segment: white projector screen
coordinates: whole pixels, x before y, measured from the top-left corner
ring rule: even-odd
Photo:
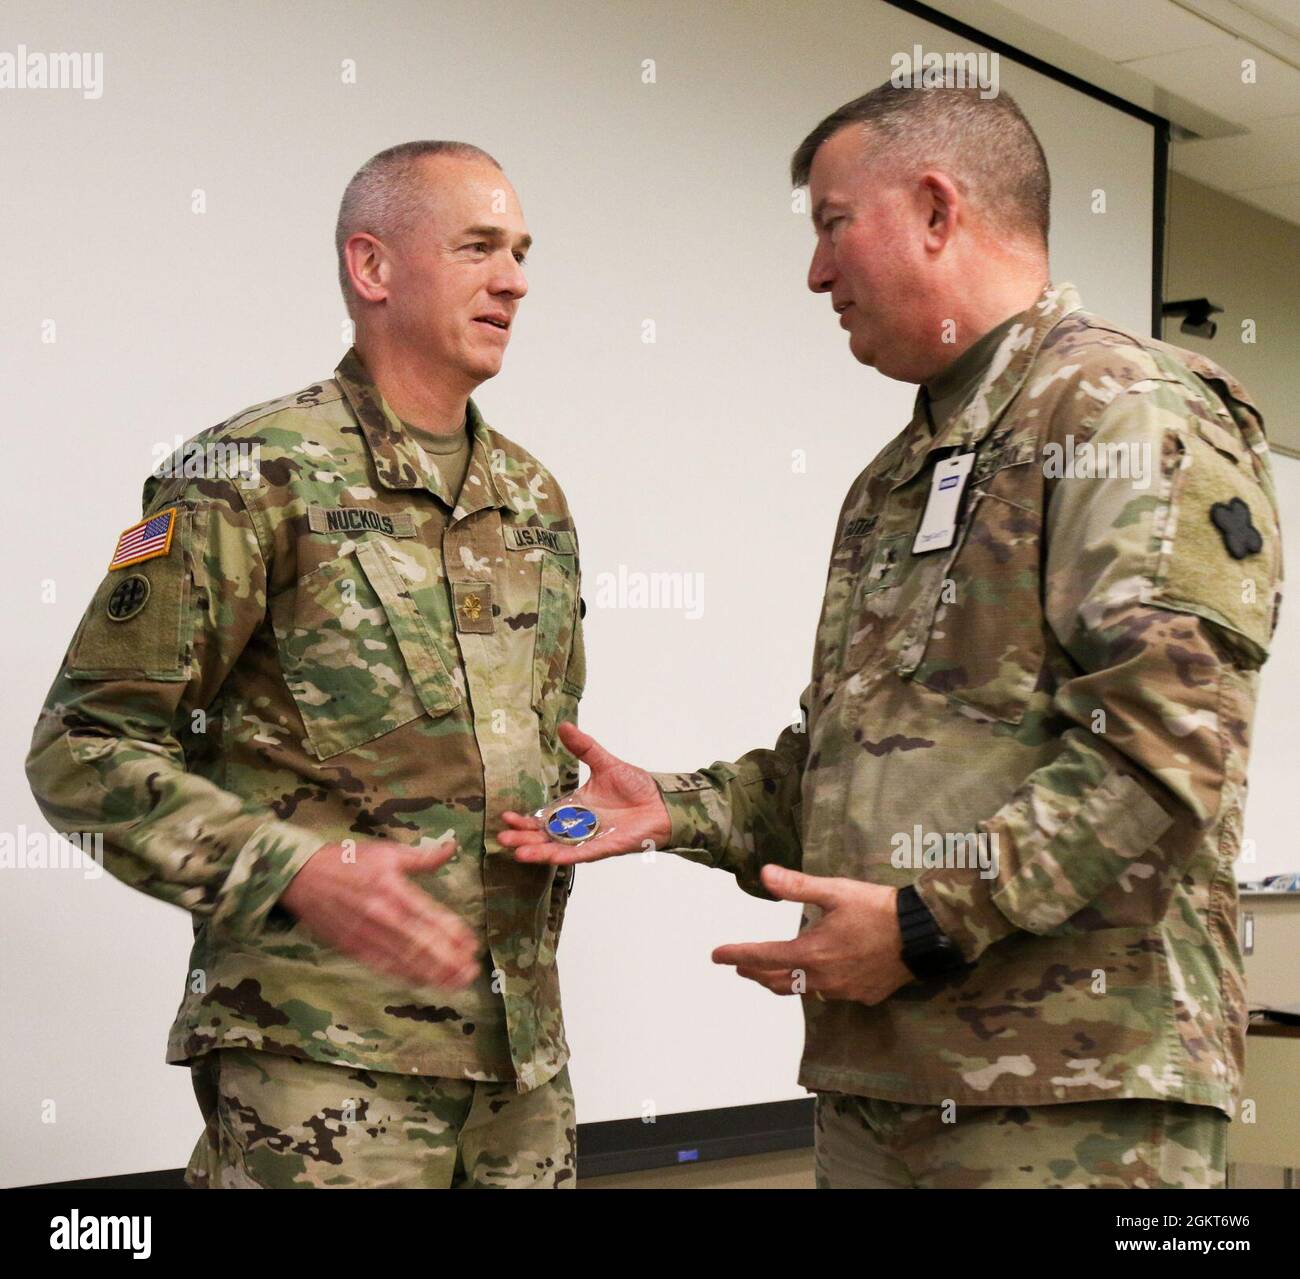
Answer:
[[[914,391],[855,364],[828,304],[803,285],[813,238],[806,214],[792,210],[787,161],[798,140],[828,111],[889,77],[894,53],[978,46],[878,0],[755,0],[741,4],[436,3],[51,4],[9,0],[6,48],[102,52],[102,92],[3,90],[0,118],[8,174],[0,214],[8,255],[2,339],[11,515],[10,596],[0,780],[8,829],[43,827],[21,768],[36,710],[121,529],[138,517],[140,486],[159,445],[330,373],[344,349],[344,312],[335,282],[331,228],[345,181],[370,154],[403,139],[438,137],[470,140],[496,155],[518,189],[534,237],[530,286],[503,373],[475,397],[491,423],[539,455],[563,482],[580,527],[588,608],[589,681],[582,722],[613,751],[653,769],[691,769],[774,741],[806,680],[833,524],[848,483],[908,418]],[[0,1178],[11,1185],[183,1166],[200,1128],[187,1071],[163,1064],[165,1034],[180,998],[190,937],[189,918],[116,883],[67,871],[5,870],[0,905],[3,988]],[[662,855],[651,865],[636,857],[580,869],[560,954],[580,1122],[796,1098],[800,1009],[709,963],[717,943],[793,935],[799,908],[750,899],[726,877]],[[1053,276],[1076,283],[1090,309],[1150,332],[1154,132],[1152,125],[1003,57],[999,76],[1038,130],[1053,170]],[[702,588],[702,609],[598,607],[601,574],[671,572]]]

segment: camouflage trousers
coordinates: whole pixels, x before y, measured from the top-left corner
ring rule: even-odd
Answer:
[[[572,1188],[576,1178],[576,1122],[567,1066],[550,1082],[523,1094],[513,1084],[401,1075],[309,1061],[269,1052],[230,1048],[208,1053],[191,1064],[193,1084],[206,1124],[184,1175],[191,1188]]]
[[[961,1106],[952,1109],[949,1123],[942,1108],[823,1092],[817,1094],[815,1130],[817,1186],[824,1188],[1223,1188],[1228,1117],[1213,1107],[1135,1099],[1038,1106]]]

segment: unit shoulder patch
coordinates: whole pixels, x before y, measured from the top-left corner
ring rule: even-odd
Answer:
[[[140,612],[147,602],[151,591],[151,585],[149,579],[141,573],[135,573],[119,580],[108,597],[106,611],[110,620],[119,622],[128,620]]]
[[[1249,506],[1239,497],[1233,497],[1230,501],[1214,503],[1210,508],[1211,520],[1220,533],[1228,553],[1235,559],[1240,560],[1260,552],[1263,547],[1263,538],[1253,523]]]

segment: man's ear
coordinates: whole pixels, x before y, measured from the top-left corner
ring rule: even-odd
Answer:
[[[918,183],[919,193],[927,220],[926,233],[926,247],[933,251],[943,248],[954,233],[958,208],[962,198],[954,183],[947,175],[939,171],[927,171],[921,175]]]
[[[390,269],[390,265],[387,251],[382,242],[369,233],[359,232],[349,237],[344,246],[344,254],[353,290],[362,301],[374,303],[386,300]]]

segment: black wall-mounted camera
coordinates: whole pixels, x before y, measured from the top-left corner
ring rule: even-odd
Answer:
[[[1165,303],[1162,307],[1162,314],[1166,316],[1184,316],[1179,330],[1183,333],[1211,340],[1216,335],[1217,325],[1210,317],[1214,314],[1223,313],[1223,308],[1212,303],[1207,297]]]

